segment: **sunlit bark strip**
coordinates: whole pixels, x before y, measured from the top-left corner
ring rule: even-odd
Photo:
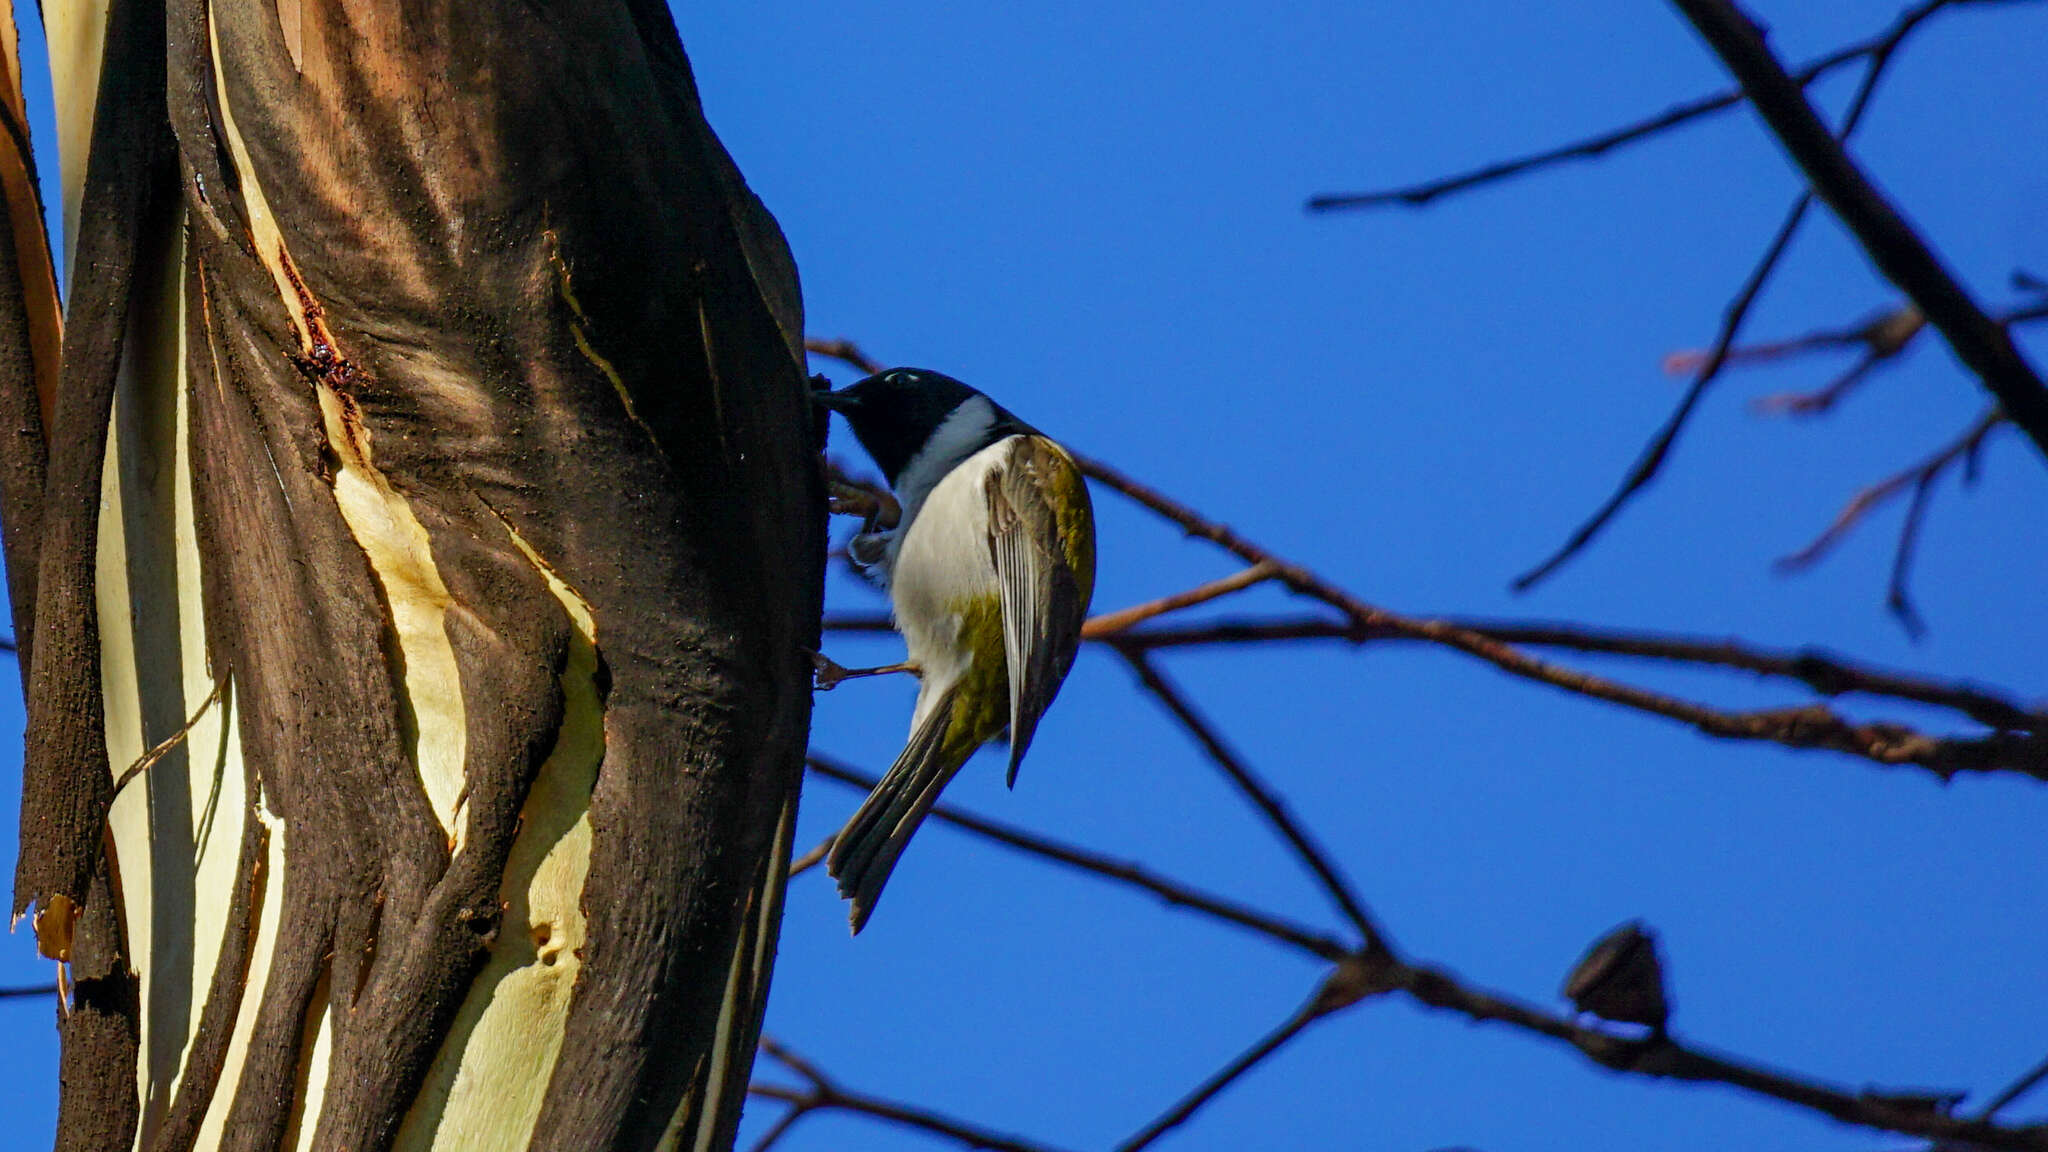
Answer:
[[[64,1148],[724,1148],[732,1142],[770,974],[808,714],[823,538],[795,274],[779,234],[708,129],[665,8],[647,3],[411,6],[115,0],[105,21],[81,3],[54,22],[63,139],[94,139],[94,163],[65,176],[81,271],[71,303],[97,308],[66,360],[48,435],[50,480],[16,484],[19,459],[1,459],[8,548],[46,546],[25,607],[65,610],[50,637],[68,657],[31,669],[33,737],[17,907],[34,905],[44,950],[69,961],[80,991],[65,1027]],[[11,420],[35,419],[33,291],[1,280],[18,340],[0,334]],[[24,220],[0,152],[12,236]]]

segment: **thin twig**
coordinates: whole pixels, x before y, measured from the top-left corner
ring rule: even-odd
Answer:
[[[1567,144],[1409,186],[1357,193],[1330,193],[1313,196],[1306,206],[1313,212],[1400,205],[1418,208],[1440,198],[1572,160],[1598,158],[1618,147],[1649,138],[1698,119],[1739,106],[1745,98],[1739,87],[1678,104],[1659,114]],[[1872,54],[1885,40],[1884,34],[1836,51],[1805,66],[1798,75],[1802,83],[1809,83],[1840,67]]]
[[[1721,327],[1707,357],[1676,409],[1632,466],[1619,487],[1571,536],[1559,550],[1510,584],[1517,593],[1531,588],[1585,548],[1627,503],[1658,474],[1679,435],[1708,388],[1722,370],[1748,312],[1792,240],[1815,196],[1810,188],[1799,193],[1768,249],[1724,314]],[[1879,83],[1899,47],[1917,26],[1955,0],[1925,0],[1899,17],[1890,30],[1872,45],[1865,74],[1845,113],[1839,135],[1841,142],[1850,138],[1860,124]]]
[[[1881,273],[1909,297],[2043,455],[2048,457],[2048,389],[2014,344],[2007,328],[1986,313],[1931,249],[1865,175],[1810,105],[1798,83],[1785,73],[1753,21],[1729,0],[1673,0],[1744,88],[1752,105],[1807,177],[1812,187],[1856,239]],[[1931,0],[1900,21],[1903,28],[1942,5]],[[1889,50],[1881,48],[1872,56],[1872,72],[1880,68]]]
[[[1150,872],[1145,868],[941,803],[931,811],[935,819],[1018,851],[1147,891],[1171,905],[1206,914],[1214,919],[1253,931],[1326,960],[1334,961],[1350,953],[1350,947],[1333,937],[1241,903]],[[805,760],[809,770],[828,779],[864,790],[872,790],[879,778],[812,751]]]
[[[1656,476],[1701,399],[1721,371],[1750,308],[1795,235],[1811,202],[1811,194],[1801,194],[1794,202],[1764,254],[1724,313],[1722,323],[1707,357],[1676,408],[1634,462],[1616,490],[1571,535],[1559,549],[1536,566],[1515,578],[1510,587],[1519,593],[1530,589],[1583,550],[1629,501]]]
[[[1731,348],[1727,358],[1729,363],[1765,362],[1844,347],[1861,346],[1884,357],[1895,356],[1904,350],[1925,326],[1925,319],[1909,301],[1886,308],[1851,325],[1817,329],[1799,336]],[[1686,350],[1668,355],[1662,365],[1668,374],[1694,372],[1705,359],[1708,353],[1698,350]]]
[[[1769,362],[1801,356],[1811,352],[1826,351],[1867,343],[1867,326],[1860,324],[1854,327],[1820,329],[1795,337],[1733,347],[1727,352],[1726,363],[1744,365]],[[1687,349],[1668,354],[1660,365],[1666,373],[1672,375],[1692,374],[1709,358],[1707,350]]]
[[[1473,620],[1460,623],[1506,642],[1722,667],[1768,677],[1797,680],[1825,698],[1851,694],[1899,699],[1953,710],[1993,729],[2048,732],[2048,713],[2023,708],[2006,698],[1970,684],[1935,680],[1876,668],[1813,649],[1773,650],[1670,634],[1611,631],[1581,626]]]
[[[1235,1081],[1278,1050],[1326,1012],[1312,998],[1279,1025],[1182,1098],[1166,1111],[1117,1146],[1116,1152],[1135,1152],[1148,1146],[1172,1129],[1186,1122],[1200,1108]]]
[[[1811,391],[1777,393],[1757,398],[1751,405],[1754,411],[1764,414],[1778,414],[1806,417],[1824,415],[1874,375],[1877,368],[1887,359],[1874,351],[1865,353],[1854,363],[1822,387]]]
[[[785,1098],[781,1093],[789,1090],[758,1082],[749,1084],[749,1094],[771,1099],[786,1100],[793,1105],[751,1146],[751,1152],[769,1152],[796,1123],[816,1109],[802,1106],[798,1100]]]
[[[829,835],[816,846],[802,855],[793,859],[787,877],[792,880],[820,864],[829,854],[837,838],[837,833]]]
[[[59,990],[57,983],[38,985],[6,987],[0,987],[0,1000],[49,996],[55,996]]]
[[[1861,346],[1865,353],[1826,386],[1812,391],[1771,394],[1752,401],[1752,408],[1762,414],[1822,415],[1874,374],[1875,369],[1896,358],[1914,344],[1926,327],[1926,318],[1910,300],[1852,326],[1821,329],[1797,337],[1730,348],[1727,358],[1728,365],[1764,362],[1851,346]],[[2048,301],[2010,308],[1995,315],[1997,320],[2008,327],[2048,319]],[[1706,361],[1706,351],[1686,350],[1666,356],[1663,367],[1667,373],[1689,373]]]
[[[1126,632],[1134,626],[1162,615],[1215,600],[1275,578],[1277,571],[1271,564],[1260,562],[1235,573],[1180,592],[1117,611],[1097,615],[1086,622],[1082,632],[1083,639],[1100,639]]]
[[[1832,523],[1803,548],[1778,560],[1775,566],[1782,572],[1796,571],[1811,566],[1829,552],[1859,523],[1871,512],[1910,487],[1920,485],[1970,455],[2004,419],[1996,407],[1984,411],[1958,436],[1915,463],[1860,490],[1845,504]]]
[[[1277,792],[1264,782],[1224,740],[1215,728],[1143,652],[1123,650],[1122,654],[1148,692],[1156,697],[1290,845],[1359,933],[1368,952],[1391,951],[1391,944],[1327,852],[1316,843],[1304,825],[1293,816]]]
[[[1475,1022],[1494,1022],[1565,1044],[1605,1068],[1637,1076],[1700,1083],[1721,1083],[1796,1105],[1850,1124],[1939,1140],[1964,1141],[1980,1147],[2041,1151],[2048,1148],[2048,1127],[2005,1127],[1990,1121],[1991,1108],[1974,1118],[1953,1117],[1939,1099],[1917,1093],[1889,1094],[1872,1090],[1853,1091],[1681,1043],[1666,1032],[1645,1037],[1616,1034],[1467,983],[1443,968],[1405,961],[1388,950],[1331,954],[1311,941],[1287,941],[1335,965],[1317,995],[1291,1020],[1181,1103],[1197,1106],[1314,1019],[1395,990],[1426,1006],[1459,1014]],[[749,1091],[806,1111],[839,1108],[902,1123],[963,1142],[989,1138],[988,1148],[1036,1148],[958,1121],[915,1110],[843,1090],[811,1065],[778,1045],[770,1055],[812,1084],[809,1091],[756,1083]],[[2047,1065],[2005,1092],[1995,1105],[2003,1107],[2048,1073]],[[865,788],[872,777],[827,771],[813,755],[812,769]],[[1087,869],[1151,892],[1158,889],[1112,870]],[[1195,909],[1217,916],[1215,909],[1189,901]]]
[[[1978,1119],[1988,1120],[2048,1079],[2048,1059],[2044,1059],[2000,1092],[1975,1113]]]
[[[1924,637],[1926,629],[1924,621],[1912,602],[1908,587],[1913,558],[1931,493],[1938,473],[1930,472],[1921,476],[1914,486],[1896,545],[1887,588],[1887,608],[1905,631],[1909,639],[1916,643]]]
[[[818,1111],[843,1111],[889,1122],[953,1141],[969,1148],[1006,1152],[1059,1152],[1054,1146],[995,1131],[944,1114],[845,1088],[773,1038],[763,1036],[760,1042],[761,1051],[808,1082],[806,1090],[756,1081],[748,1086],[748,1094],[789,1104],[791,1108],[754,1147],[754,1152],[766,1152],[801,1116]]]
[[[806,351],[845,363],[869,376],[885,370],[885,365],[871,357],[852,341],[841,339],[807,338],[805,342]]]
[[[1615,492],[1571,536],[1559,550],[1511,583],[1515,592],[1527,591],[1585,548],[1616,514],[1656,476],[1700,400],[1724,367],[1748,313],[1797,232],[1815,195],[1808,189],[1796,197],[1776,235],[1725,313],[1720,329],[1705,360],[1676,409],[1635,462]],[[1895,52],[1914,28],[1952,0],[1926,0],[1900,17],[1890,30],[1872,46],[1865,74],[1844,115],[1840,136],[1845,142],[1857,129]]]
[[[216,678],[211,692],[177,731],[161,741],[124,770],[113,785],[112,795],[118,797],[129,783],[183,742],[212,707],[220,701],[230,679],[228,669],[224,666]]]

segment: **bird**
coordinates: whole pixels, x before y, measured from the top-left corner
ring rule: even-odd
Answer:
[[[819,405],[842,415],[891,488],[902,512],[895,528],[857,536],[851,554],[869,561],[888,587],[895,626],[905,641],[906,662],[863,672],[912,671],[920,682],[907,745],[839,834],[826,863],[849,907],[853,933],[860,933],[908,842],[945,787],[979,747],[1009,729],[1007,781],[1013,787],[1020,762],[1075,659],[1095,582],[1096,536],[1092,505],[1080,466],[1066,449],[979,391],[937,371],[896,367],[837,390],[813,393]]]

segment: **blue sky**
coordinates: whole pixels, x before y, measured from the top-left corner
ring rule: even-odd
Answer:
[[[1526,597],[1505,589],[1604,496],[1679,394],[1659,359],[1704,343],[1799,184],[1748,114],[1736,112],[1618,154],[1408,212],[1307,217],[1308,194],[1415,180],[1594,131],[1722,85],[1719,67],[1668,6],[1591,1],[1571,6],[1030,4],[710,5],[677,14],[713,124],[790,236],[814,332],[965,378],[1079,450],[1103,457],[1377,603],[1400,611],[1527,616],[1807,645],[2041,696],[2048,616],[2037,609],[2048,496],[2041,460],[2010,431],[1992,440],[1975,490],[1942,484],[1923,536],[1915,588],[1931,634],[1914,645],[1882,608],[1898,507],[1879,513],[1815,571],[1782,578],[1771,562],[1817,533],[1849,495],[1967,425],[1983,397],[1931,337],[1828,418],[1802,423],[1754,416],[1752,397],[1825,383],[1841,357],[1730,375],[1703,408],[1662,477],[1588,554]],[[1993,1090],[2048,1053],[2048,995],[2030,958],[2048,954],[2048,883],[2039,864],[2048,789],[2008,779],[1933,780],[1840,757],[1718,742],[1413,647],[1311,647],[1169,655],[1166,667],[1311,824],[1408,953],[1545,1005],[1587,942],[1636,915],[1660,930],[1684,1038],[1846,1084]],[[1127,1135],[1295,1008],[1321,974],[1301,958],[1101,882],[1056,872],[935,826],[921,834],[858,940],[821,875],[794,884],[769,1029],[856,1089],[922,1103],[1067,1148],[1104,1147]],[[1387,1000],[1323,1022],[1160,1147],[1851,1150],[1904,1145],[1731,1092],[1615,1078],[1548,1044]],[[1937,17],[1906,49],[1869,116],[1855,152],[1982,299],[2007,305],[2013,268],[2048,274],[2047,10],[2016,4]],[[1011,793],[991,752],[960,777],[950,799],[1336,930],[1317,889],[1107,653],[1084,653]],[[1759,339],[1850,322],[1895,299],[1830,218],[1813,217],[1752,317]],[[1101,493],[1101,608],[1133,603],[1231,570],[1228,562]],[[48,1005],[0,1002],[0,1077],[21,1148],[41,1147],[54,1118]],[[815,746],[879,770],[901,743],[911,686],[867,681],[820,698]],[[1780,53],[1801,60],[1883,27],[1893,3],[1761,7]],[[1599,663],[1599,670],[1739,708],[1801,700],[1738,678]],[[931,1148],[926,1140],[852,1118],[820,1115],[791,1134],[788,1150]],[[800,843],[816,843],[853,809],[853,793],[822,782],[807,791]],[[0,942],[0,981],[47,979],[24,932]],[[893,659],[892,641],[834,638],[828,649],[847,664]],[[833,608],[877,608],[873,593],[839,578]],[[1855,82],[1846,73],[1814,90],[1837,109]],[[2048,1116],[2047,1092],[2013,1116]],[[1288,608],[1266,592],[1241,607]]]

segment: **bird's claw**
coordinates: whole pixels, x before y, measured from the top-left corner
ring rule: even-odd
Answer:
[[[814,671],[814,690],[822,692],[831,690],[853,675],[852,671],[839,664],[820,652],[812,651],[810,656]]]

